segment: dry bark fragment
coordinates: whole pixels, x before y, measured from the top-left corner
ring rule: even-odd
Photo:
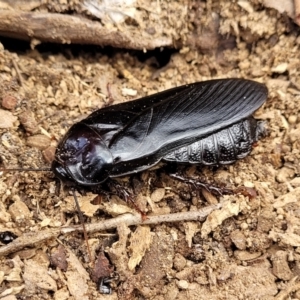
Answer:
[[[105,46],[109,45],[118,48],[137,49],[142,50],[147,49],[149,50],[161,47],[172,46],[172,38],[166,37],[154,37],[150,35],[141,38],[141,32],[137,31],[119,31],[115,29],[111,29],[104,27],[98,22],[93,21],[75,16],[52,13],[13,11],[4,10],[0,12],[0,35],[27,40],[35,39],[43,42],[64,43],[91,44]]]

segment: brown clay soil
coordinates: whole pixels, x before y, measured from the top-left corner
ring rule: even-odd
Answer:
[[[248,157],[231,165],[212,169],[191,167],[185,169],[186,174],[233,188],[244,186],[258,195],[252,197],[238,193],[233,195],[215,196],[170,178],[164,168],[147,172],[122,179],[122,183],[134,191],[137,206],[149,216],[184,212],[181,221],[150,224],[145,223],[128,226],[118,216],[140,215],[116,195],[77,194],[85,223],[97,226],[113,219],[113,225],[107,230],[88,229],[88,240],[96,267],[90,262],[85,242],[80,231],[68,233],[60,228],[81,226],[73,197],[66,188],[61,188],[51,172],[0,172],[0,232],[10,231],[19,237],[12,243],[0,246],[0,299],[177,299],[300,299],[300,163],[300,43],[299,28],[288,15],[263,5],[263,1],[168,1],[139,1],[139,18],[132,17],[117,25],[119,32],[142,29],[159,38],[160,35],[173,40],[173,46],[146,53],[112,47],[42,44],[35,40],[31,41],[32,50],[18,40],[0,39],[0,146],[1,166],[8,168],[34,168],[50,166],[55,146],[71,125],[111,101],[115,103],[126,101],[187,83],[215,78],[247,78],[266,84],[270,93],[266,103],[254,116],[267,122],[269,134],[259,142]],[[63,1],[43,1],[43,13],[84,13],[79,9],[81,1],[70,1],[71,8]],[[113,294],[105,295],[99,293],[99,285],[94,282],[102,277],[109,278]],[[188,219],[189,212],[202,211],[207,207],[211,208],[206,217],[198,221]],[[117,26],[103,21],[105,27]],[[27,9],[39,10],[37,4]],[[27,8],[19,7],[11,13]],[[11,1],[0,1],[2,5]]]

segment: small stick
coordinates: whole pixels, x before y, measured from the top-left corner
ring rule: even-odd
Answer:
[[[16,71],[20,85],[23,86],[24,86],[24,81],[21,73],[20,72],[18,65],[14,59],[12,59],[12,63]]]
[[[166,222],[193,221],[202,221],[213,211],[222,207],[222,204],[217,204],[204,207],[198,211],[192,211],[170,214],[154,216],[147,216],[147,219],[143,221],[142,216],[138,213],[134,215],[127,213],[120,216],[93,224],[85,224],[87,234],[113,228],[116,228],[119,224],[124,223],[128,226],[134,225],[155,224]],[[20,250],[26,247],[36,247],[37,244],[56,237],[60,234],[68,234],[77,231],[83,231],[83,227],[79,225],[77,226],[71,226],[40,231],[26,233],[19,237],[9,244],[4,246],[0,247],[0,257],[5,256]]]
[[[110,85],[111,87],[110,83],[107,83],[107,90],[108,94],[107,98],[108,96],[108,101],[105,105],[105,106],[109,106],[113,104],[114,102],[113,96],[112,95]]]
[[[137,225],[141,225],[156,224],[168,222],[193,221],[202,221],[213,211],[222,207],[221,204],[207,206],[203,208],[198,211],[190,211],[178,213],[169,214],[154,216],[147,216],[147,219],[143,220],[142,216],[139,214],[133,215],[129,213],[124,214],[114,218],[103,221],[99,223],[90,224],[86,224],[86,230],[91,233],[118,227],[122,223],[128,226]],[[61,233],[70,233],[76,231],[82,231],[82,227],[81,229],[80,226],[70,226],[61,228]]]
[[[23,172],[30,171],[40,171],[44,172],[47,171],[51,171],[51,168],[49,167],[43,167],[41,168],[0,168],[0,172],[9,172],[18,171],[22,172],[25,171]]]
[[[173,39],[162,35],[157,37],[149,35],[142,39],[139,30],[130,30],[120,31],[115,28],[108,28],[104,26],[99,22],[90,20],[79,16],[55,13],[34,12],[11,10],[0,10],[0,34],[10,37],[17,38],[24,40],[29,40],[36,39],[41,42],[62,43],[88,44],[105,46],[109,46],[121,48],[141,50],[147,49],[147,50],[169,46],[173,46]]]

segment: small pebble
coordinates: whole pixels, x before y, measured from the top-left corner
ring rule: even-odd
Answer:
[[[30,212],[28,208],[24,202],[20,200],[16,200],[9,208],[9,212],[12,218],[15,222],[21,222],[30,217]]]
[[[174,258],[174,263],[173,261],[174,268],[178,271],[179,271],[183,270],[186,265],[186,260],[181,254],[177,253]]]
[[[14,110],[17,104],[17,100],[14,96],[8,95],[4,95],[2,99],[2,103],[1,103],[3,108],[10,110]]]
[[[288,117],[288,122],[291,124],[295,124],[297,121],[297,116],[296,115],[292,115]]]
[[[287,68],[288,68],[288,64],[286,63],[282,63],[278,65],[273,67],[271,70],[273,73],[277,73],[282,74],[282,73],[286,72]]]
[[[31,136],[27,138],[26,142],[28,146],[34,147],[38,149],[43,150],[50,146],[50,144],[51,140],[46,136],[42,134],[38,134],[38,135]]]
[[[33,134],[37,133],[39,130],[37,122],[32,112],[28,110],[27,110],[18,115],[20,122],[24,127],[27,132]]]
[[[186,280],[180,280],[175,283],[177,283],[177,287],[180,289],[186,290],[188,288],[189,284]]]
[[[290,280],[293,276],[293,274],[291,271],[287,261],[287,252],[285,251],[279,250],[271,257],[273,268],[272,270],[274,275],[278,278],[286,281]]]
[[[154,202],[158,202],[162,200],[164,198],[165,194],[165,189],[163,188],[159,188],[155,190],[154,191],[151,195],[151,200]]]
[[[232,241],[239,250],[245,250],[246,248],[246,239],[244,235],[241,231],[237,230],[236,230],[232,232],[230,236]]]
[[[12,114],[11,112],[4,110],[0,109],[0,128],[3,129],[9,128],[13,127],[14,123],[17,121],[17,117]]]
[[[55,155],[56,148],[54,146],[50,146],[45,149],[44,149],[42,153],[44,158],[47,163],[51,164],[53,162]]]
[[[292,178],[294,177],[295,173],[296,172],[292,169],[286,167],[282,167],[278,172],[278,174],[276,176],[277,181],[281,183],[283,183],[288,181]]]

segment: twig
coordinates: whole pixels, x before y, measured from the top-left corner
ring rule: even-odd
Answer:
[[[5,245],[0,248],[0,257],[5,256],[17,251],[21,250],[25,247],[34,247],[39,243],[41,243],[50,239],[55,238],[60,234],[60,229],[53,229],[51,230],[46,230],[39,232],[32,232],[26,233],[22,235],[9,244]]]
[[[154,216],[147,216],[147,219],[143,221],[141,214],[136,214],[134,215],[127,213],[114,218],[110,219],[97,223],[91,224],[87,224],[86,228],[87,232],[91,233],[114,228],[118,227],[122,223],[128,226],[144,224],[146,225],[151,224],[155,224],[169,222],[192,221],[202,221],[213,211],[217,209],[221,208],[221,203],[216,205],[212,205],[202,208],[201,210],[170,214]],[[61,228],[61,232],[65,234],[76,231],[82,231],[82,226],[70,226]]]
[[[108,229],[115,228],[121,224],[126,224],[127,226],[143,224],[156,224],[166,222],[192,221],[202,221],[213,211],[222,207],[221,203],[216,205],[212,205],[205,207],[198,211],[193,211],[178,213],[155,216],[148,216],[146,220],[143,221],[140,214],[133,215],[128,213],[120,216],[93,224],[86,224],[86,231],[90,233]],[[77,231],[82,231],[82,225],[74,226],[63,227],[59,229],[50,229],[42,231],[26,233],[19,237],[9,244],[1,247],[0,250],[0,257],[5,256],[20,250],[26,247],[34,247],[38,244],[50,239],[55,238],[60,234],[68,234]]]
[[[20,72],[18,65],[14,59],[12,59],[12,63],[16,71],[20,85],[23,86],[24,86],[24,81],[21,73]]]
[[[100,22],[74,16],[55,13],[27,12],[12,10],[0,10],[0,35],[29,40],[34,39],[44,42],[67,43],[90,44],[106,46],[106,45],[121,48],[145,50],[168,46],[172,46],[172,38],[168,37],[146,35],[141,39],[141,32],[135,29],[120,31],[116,29],[110,29],[102,26]]]

